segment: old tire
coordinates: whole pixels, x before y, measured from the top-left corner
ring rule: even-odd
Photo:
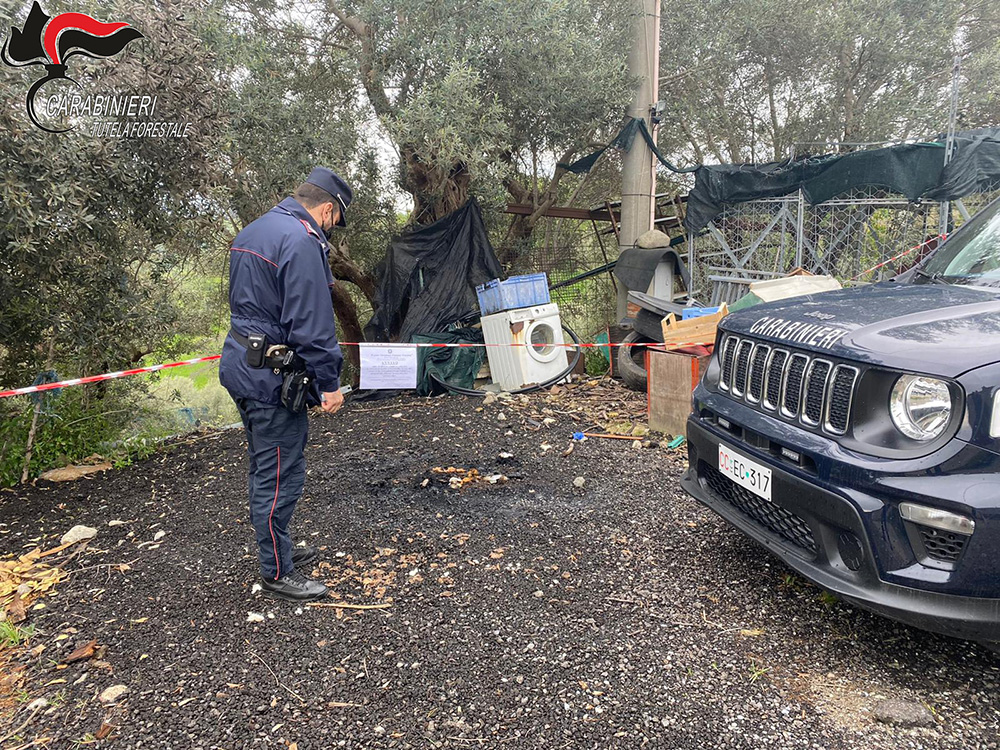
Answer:
[[[621,346],[618,350],[617,359],[618,371],[627,387],[633,390],[644,392],[647,390],[647,373],[645,366],[646,346]],[[622,344],[637,344],[654,343],[634,330],[622,342]]]

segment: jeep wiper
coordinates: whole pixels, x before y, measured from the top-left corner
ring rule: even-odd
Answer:
[[[927,279],[929,283],[935,283],[948,285],[949,282],[945,281],[942,274],[940,272],[928,273],[920,268],[915,269],[915,274]]]

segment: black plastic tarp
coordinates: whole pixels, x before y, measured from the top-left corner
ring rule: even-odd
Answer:
[[[569,164],[558,162],[557,166],[576,174],[582,174],[590,171],[605,152],[612,148],[630,151],[636,135],[640,135],[661,164],[675,173],[684,173],[696,171],[697,167],[679,168],[667,159],[659,150],[648,129],[644,120],[636,118],[630,118],[612,141],[605,146]]]
[[[688,269],[676,250],[662,247],[658,248],[648,248],[632,247],[622,251],[617,261],[614,272],[618,279],[625,285],[626,289],[645,292],[653,279],[656,268],[662,260],[672,261],[675,274],[681,277],[685,289],[690,289],[690,275]]]
[[[952,160],[944,168],[945,144],[943,135],[936,141],[898,145],[843,154],[833,154],[765,164],[719,165],[701,166],[696,171],[696,183],[688,198],[684,226],[689,231],[701,231],[729,205],[761,198],[785,196],[802,188],[806,200],[816,205],[857,188],[872,187],[902,195],[911,200],[953,200],[983,189],[1000,179],[1000,127],[956,133]]]
[[[993,189],[1000,178],[1000,128],[984,128],[965,133],[951,160],[941,173],[939,184],[934,190],[928,192],[925,197],[931,200],[950,200],[974,193]]]
[[[461,208],[427,226],[406,232],[391,242],[385,258],[379,266],[374,315],[365,330],[367,341],[410,341],[414,334],[442,333],[451,323],[478,317],[478,304],[474,286],[502,276],[502,268],[489,241],[478,202],[473,198]]]

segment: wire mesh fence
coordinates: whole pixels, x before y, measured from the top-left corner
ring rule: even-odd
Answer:
[[[613,322],[616,306],[616,282],[608,271],[565,285],[560,285],[585,272],[602,267],[619,254],[613,233],[599,238],[591,223],[573,220],[542,218],[533,235],[538,238],[530,247],[517,254],[507,270],[510,275],[545,272],[552,290],[550,299],[559,305],[561,319],[582,337],[590,339]],[[507,246],[501,245],[495,248],[500,257],[509,257],[513,254]]]
[[[928,201],[915,202],[872,186],[819,204],[809,205],[801,191],[788,196],[755,200],[730,206],[699,235],[688,237],[688,260],[692,268],[694,293],[701,300],[718,301],[721,287],[731,279],[758,280],[783,276],[799,267],[811,273],[832,275],[846,285],[884,280],[911,266],[935,248],[945,230],[941,212],[946,204],[949,217],[947,232],[953,232],[1000,194],[1000,183],[989,185],[985,190],[945,204]]]

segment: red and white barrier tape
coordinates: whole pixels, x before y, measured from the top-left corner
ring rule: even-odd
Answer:
[[[161,364],[115,372],[8,390],[0,391],[0,398],[23,395],[97,382],[122,378],[130,376],[155,372],[165,369],[215,361],[221,358],[220,353],[182,361]],[[500,344],[468,343],[393,343],[378,345],[402,348],[450,348],[501,347],[505,346],[520,347],[531,345],[523,343]],[[667,349],[668,345],[640,343],[613,343],[609,344],[589,343],[566,343],[548,345],[572,348],[597,348],[642,346]],[[704,346],[704,344],[682,343],[669,345],[669,349],[674,349],[695,346]],[[340,342],[340,346],[358,346],[375,345],[371,342]]]
[[[169,368],[201,363],[220,359],[221,355],[210,355],[193,359],[144,367],[109,373],[32,386],[24,387],[0,392],[0,398],[12,396],[22,395],[109,380],[116,379],[138,374],[149,373]]]
[[[935,241],[943,241],[947,238],[947,234],[940,234],[912,247],[907,250],[880,263],[858,274],[850,279],[852,281],[856,280],[893,262],[908,255],[914,251],[919,249]]]

